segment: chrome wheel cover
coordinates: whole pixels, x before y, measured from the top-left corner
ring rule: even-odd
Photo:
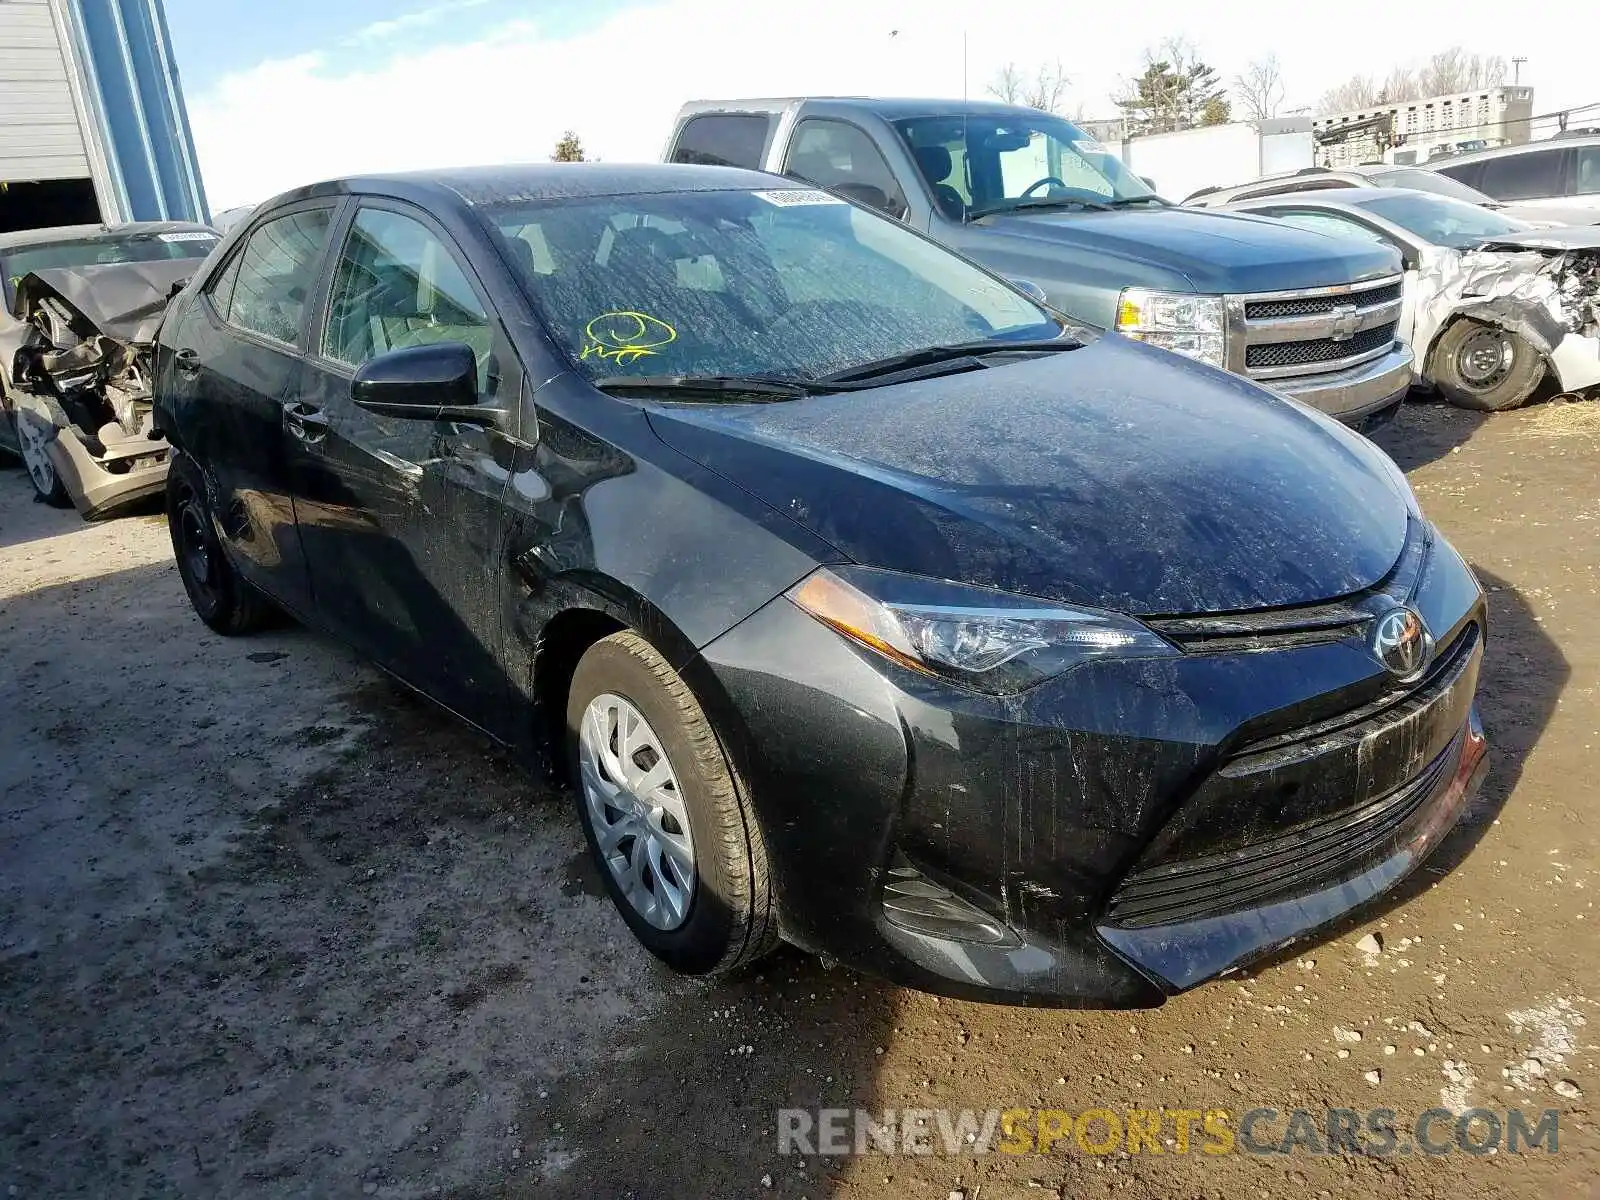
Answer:
[[[635,706],[623,698],[606,692],[592,699],[585,710],[579,732],[579,762],[584,812],[606,867],[633,909],[655,928],[668,932],[681,926],[689,915],[696,879],[694,849],[688,815],[678,778],[658,735]]]
[[[56,489],[56,473],[47,453],[48,434],[53,428],[28,409],[18,406],[13,412],[15,427],[22,458],[34,485],[40,495],[48,496]]]

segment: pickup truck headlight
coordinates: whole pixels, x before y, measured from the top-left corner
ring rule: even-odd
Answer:
[[[1219,367],[1224,367],[1224,322],[1223,301],[1221,296],[1165,292],[1142,288],[1126,288],[1120,293],[1115,329],[1122,334]]]
[[[1154,658],[1175,656],[1179,651],[1144,625],[1123,615],[984,588],[876,569],[841,565],[816,571],[786,594],[797,607],[846,637],[907,668],[996,695],[1015,694],[1082,663],[1104,658]]]

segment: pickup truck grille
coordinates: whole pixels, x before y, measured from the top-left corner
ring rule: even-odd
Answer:
[[[1246,366],[1250,369],[1319,364],[1386,348],[1395,338],[1395,323],[1388,323],[1360,333],[1347,340],[1319,339],[1303,341],[1267,343],[1246,346]]]
[[[1228,368],[1263,381],[1343,370],[1382,356],[1394,342],[1401,313],[1403,280],[1398,275],[1351,285],[1229,296],[1225,300],[1228,325]]]
[[[1245,313],[1247,320],[1257,320],[1328,313],[1346,299],[1341,294],[1321,294],[1292,299],[1257,301],[1246,300]],[[1402,284],[1396,283],[1371,289],[1360,293],[1360,304],[1373,304],[1400,300],[1402,296]]]

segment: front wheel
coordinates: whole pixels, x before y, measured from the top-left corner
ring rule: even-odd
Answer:
[[[39,500],[53,507],[65,509],[71,507],[71,500],[48,453],[48,445],[59,433],[53,423],[30,407],[20,406],[13,407],[12,414],[21,457]]]
[[[1500,327],[1468,319],[1455,322],[1438,339],[1432,355],[1432,373],[1438,390],[1454,405],[1479,411],[1503,411],[1519,407],[1532,395],[1544,377],[1545,365],[1542,357],[1525,339]]]
[[[725,972],[752,962],[774,949],[778,936],[764,842],[739,780],[703,710],[681,677],[650,644],[633,632],[622,632],[596,642],[580,661],[570,689],[567,713],[569,755],[585,834],[611,899],[642,945],[677,971],[697,975]]]
[[[196,613],[213,631],[230,636],[248,634],[269,625],[275,613],[272,603],[237,573],[216,536],[200,470],[190,458],[174,451],[169,467],[166,489],[167,520],[179,575]]]

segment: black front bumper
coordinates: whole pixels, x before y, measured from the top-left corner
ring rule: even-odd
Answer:
[[[1440,646],[1434,665],[1419,683],[1397,686],[1367,651],[1363,630],[1347,636],[1236,641],[1161,660],[1088,664],[1016,698],[986,697],[906,671],[851,645],[780,598],[707,648],[687,672],[746,778],[766,839],[786,935],[798,944],[921,989],[988,1000],[1049,1005],[1143,1006],[1314,934],[1385,891],[1416,865],[1452,823],[1483,770],[1484,744],[1472,705],[1484,638],[1484,599],[1465,563],[1439,538],[1409,592]]]

